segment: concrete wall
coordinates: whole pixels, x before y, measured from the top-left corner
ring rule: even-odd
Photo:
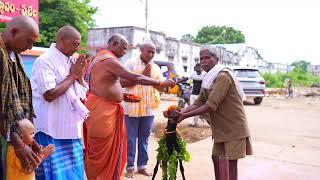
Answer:
[[[110,37],[115,34],[120,34],[126,37],[130,46],[131,45],[133,44],[133,27],[120,27],[118,28],[103,28],[89,29],[88,31],[88,35],[87,48],[90,49],[104,48],[107,46],[107,42]]]
[[[178,63],[179,59],[179,53],[178,55],[179,47],[180,45],[178,40],[173,38],[168,38],[166,39],[165,52],[166,56],[168,59],[168,61]]]
[[[314,75],[319,75],[320,77],[320,65],[311,65],[308,67],[308,71]]]

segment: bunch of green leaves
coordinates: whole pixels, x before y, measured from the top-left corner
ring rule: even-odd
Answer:
[[[158,152],[157,157],[157,161],[161,163],[160,164],[162,171],[162,179],[165,180],[174,180],[176,179],[176,175],[178,162],[180,160],[183,162],[188,162],[192,159],[189,153],[186,148],[186,143],[182,138],[178,138],[178,145],[180,152],[177,152],[175,149],[171,155],[168,154],[168,150],[166,144],[166,136],[162,136],[158,142],[159,147],[156,151]]]

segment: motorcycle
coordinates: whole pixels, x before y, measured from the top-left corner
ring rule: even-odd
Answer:
[[[190,101],[190,97],[192,92],[192,85],[188,84],[185,79],[179,79],[181,80],[176,80],[176,84],[178,85],[179,89],[178,98],[179,96],[178,104],[178,108],[182,109],[183,108],[187,106],[185,105],[191,105]],[[209,125],[210,123],[210,121],[208,121],[209,117],[209,114],[204,114],[199,116],[200,120],[202,120],[204,122],[208,122]]]
[[[185,104],[190,105],[190,98],[192,90],[192,86],[188,83],[184,81],[178,81],[177,84],[179,87],[179,91],[178,96],[179,98],[178,102],[178,106],[180,109],[185,107],[187,105]]]

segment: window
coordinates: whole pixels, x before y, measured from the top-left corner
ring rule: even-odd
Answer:
[[[195,64],[199,63],[199,58],[194,58],[194,60]]]
[[[187,63],[187,60],[189,60],[185,57],[182,58],[183,63]]]
[[[173,62],[174,60],[174,58],[172,57],[168,57],[168,61]]]
[[[183,66],[184,70],[184,72],[187,72],[188,69],[187,66]]]

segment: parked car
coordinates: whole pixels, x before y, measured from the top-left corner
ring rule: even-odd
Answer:
[[[261,104],[264,96],[265,96],[265,81],[263,77],[260,74],[258,70],[259,69],[244,67],[245,68],[241,68],[237,67],[238,68],[233,68],[233,70],[236,76],[240,83],[240,85],[243,89],[247,99],[253,99],[254,103],[257,104]]]
[[[183,108],[187,105],[189,106],[190,104],[190,98],[192,90],[192,86],[189,83],[185,82],[178,82],[177,85],[179,86],[180,92],[178,95],[179,97],[178,103],[178,107],[182,109]]]

